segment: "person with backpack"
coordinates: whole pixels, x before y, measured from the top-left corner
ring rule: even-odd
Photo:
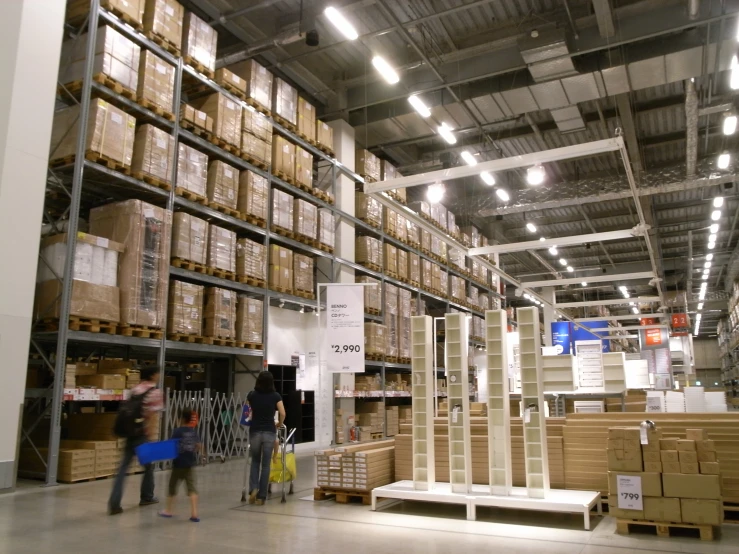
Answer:
[[[114,481],[108,504],[110,516],[122,513],[121,501],[123,493],[123,487],[128,468],[136,456],[135,448],[144,443],[158,440],[159,428],[159,414],[164,408],[163,396],[161,390],[157,388],[160,375],[160,368],[153,366],[146,366],[141,368],[141,382],[131,389],[131,397],[121,404],[115,423],[115,432],[117,436],[127,439],[118,472]],[[156,504],[160,501],[154,496],[154,464],[147,464],[141,484],[140,501],[139,505],[144,506]]]
[[[189,408],[183,408],[181,415],[181,426],[174,430],[171,439],[179,439],[178,450],[178,456],[174,459],[169,481],[167,503],[166,509],[159,512],[160,517],[172,518],[177,489],[180,481],[185,482],[191,506],[191,514],[190,521],[199,523],[198,508],[198,496],[195,484],[195,467],[198,461],[197,456],[201,449],[200,439],[197,432],[191,425],[193,411]]]
[[[262,371],[257,378],[254,391],[250,392],[247,397],[251,412],[250,441],[251,463],[249,504],[263,505],[266,500],[270,473],[270,464],[276,441],[276,429],[282,426],[285,419],[285,411],[281,396],[275,389],[273,375],[268,371]],[[275,422],[276,411],[279,415]]]

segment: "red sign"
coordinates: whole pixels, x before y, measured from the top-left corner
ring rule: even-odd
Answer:
[[[676,314],[671,314],[671,324],[673,328],[686,328],[690,325],[689,321],[688,314],[684,313],[678,313]]]
[[[651,346],[658,346],[662,344],[662,338],[660,329],[647,329],[645,331],[646,341],[646,345]]]
[[[641,326],[652,325],[656,323],[656,320],[653,318],[644,318],[640,319],[640,324]]]

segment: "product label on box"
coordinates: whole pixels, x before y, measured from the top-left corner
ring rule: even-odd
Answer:
[[[226,103],[227,109],[235,109],[235,103],[229,100],[226,100]]]
[[[187,305],[193,305],[194,303],[194,297],[192,296],[184,296],[183,299],[183,303]]]
[[[153,218],[154,216],[154,210],[149,208],[145,208],[143,211],[145,219],[146,218]]]
[[[104,248],[108,248],[109,244],[109,239],[100,237],[99,236],[96,240],[97,247],[98,246]]]
[[[111,113],[111,119],[114,123],[119,124],[121,124],[123,120],[122,116],[116,113],[112,112]]]
[[[156,143],[157,147],[161,149],[165,149],[166,147],[166,142],[162,139],[156,139]],[[165,160],[165,166],[167,162]]]
[[[233,172],[230,168],[226,167],[224,167],[224,175],[228,178],[232,178],[233,176]]]
[[[618,509],[643,510],[643,506],[642,485],[641,476],[635,476],[617,475]]]
[[[158,63],[156,63],[155,68],[155,70],[161,74],[166,74],[167,69],[165,65]]]
[[[196,111],[196,117],[199,119],[205,120],[206,119],[206,115],[205,113],[200,111]]]
[[[166,6],[165,7],[165,11],[167,15],[172,16],[174,15],[174,9],[172,6],[168,5]]]

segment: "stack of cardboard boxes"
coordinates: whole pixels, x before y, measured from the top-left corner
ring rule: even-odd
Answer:
[[[139,71],[137,89],[137,102],[143,105],[152,104],[168,113],[173,113],[173,97],[175,74],[175,68],[148,50],[144,50],[140,56]]]
[[[272,102],[273,75],[264,67],[253,59],[251,59],[228,66],[231,71],[246,81],[246,97],[250,100],[250,104],[255,103],[265,110],[269,110]]]
[[[315,142],[317,129],[316,111],[315,107],[303,98],[299,96],[298,101],[298,117],[297,124],[298,132],[304,136],[309,142]]]
[[[295,146],[295,180],[298,186],[311,190],[313,187],[313,158],[312,154],[299,146]]]
[[[382,242],[372,237],[363,236],[356,238],[356,245],[355,258],[358,263],[380,271],[383,266],[383,255]]]
[[[282,230],[292,232],[294,224],[294,197],[287,193],[277,189],[273,189],[272,194],[273,198],[272,207],[272,225]]]
[[[384,324],[387,330],[386,341],[386,356],[397,359],[398,353],[398,287],[385,282]]]
[[[173,216],[172,247],[171,255],[172,257],[204,265],[207,263],[208,241],[209,233],[208,235],[209,225],[206,221],[184,212],[175,212]]]
[[[377,228],[381,228],[383,224],[383,212],[381,204],[374,198],[358,191],[355,195],[355,214],[357,218]]]
[[[241,144],[242,157],[250,157],[267,165],[271,164],[272,146],[272,127],[268,119],[260,113],[252,109],[243,109]]]
[[[373,182],[377,182],[381,180],[381,172],[380,159],[376,156],[367,150],[361,149],[357,149],[355,157],[355,171],[368,181]]]
[[[370,434],[374,434],[383,433],[384,429],[384,402],[368,401],[367,402],[357,403],[355,407],[356,413],[356,424],[360,429],[361,435],[363,439],[368,439]]]
[[[107,10],[116,13],[122,14],[131,21],[135,23],[141,24],[143,19],[145,0],[101,0],[100,5]],[[90,2],[87,0],[70,0],[67,2],[66,21],[70,22],[77,22],[84,19],[89,14],[90,8]]]
[[[94,477],[101,477],[115,475],[121,459],[118,447],[118,441],[94,441],[72,440],[62,440],[60,446],[62,450],[72,454],[72,457],[77,458],[78,470],[85,465],[89,466],[89,457],[88,452],[93,452],[94,468]]]
[[[266,178],[252,172],[248,170],[240,171],[237,210],[243,214],[256,218],[257,222],[264,226],[267,219],[268,209],[269,184]]]
[[[368,392],[369,391],[382,391],[382,385],[380,380],[380,376],[376,374],[372,375],[363,374],[359,374],[355,376],[355,390]]]
[[[452,299],[458,302],[466,302],[467,295],[466,294],[466,281],[459,277],[452,275],[450,278],[450,290]]]
[[[311,295],[314,294],[314,261],[311,257],[304,255],[295,253],[293,257],[294,261],[293,273],[294,277],[294,284],[293,289],[300,292]]]
[[[297,235],[301,235],[304,239],[316,240],[318,227],[318,207],[300,198],[295,198],[293,209],[293,230]]]
[[[184,12],[184,7],[175,0],[147,0],[145,4],[145,9],[143,21],[145,34],[153,34],[163,39],[176,49],[181,50],[182,43]]]
[[[168,323],[167,327],[168,333],[176,334],[194,335],[198,336],[202,334],[203,316],[204,286],[174,280],[170,282],[169,294]]]
[[[359,444],[339,447],[332,450],[322,450],[316,451],[317,487],[327,489],[345,489],[349,491],[356,491],[367,492],[377,487],[390,483],[395,480],[394,463],[394,440],[386,440],[365,444]]]
[[[387,345],[387,330],[386,326],[375,323],[366,322],[365,325],[365,351],[366,355],[381,356],[385,356]]]
[[[70,449],[60,446],[57,470],[57,480],[63,483],[71,483],[79,481],[92,479],[96,478],[95,467],[95,451],[91,449]],[[18,470],[20,474],[26,473],[41,474],[46,472],[45,462],[48,456],[48,447],[38,448],[38,455],[34,448],[21,448],[19,457]]]
[[[343,416],[344,414],[342,409],[336,408],[334,412],[335,418],[335,439],[334,443],[341,446],[345,441],[345,424]]]
[[[212,134],[214,126],[213,118],[201,110],[197,109],[193,106],[183,103],[180,107],[180,120],[184,127],[188,129],[194,127]]]
[[[134,174],[137,178],[149,177],[166,184],[171,184],[171,169],[170,162],[174,145],[173,137],[166,132],[150,124],[140,125],[136,132],[131,167]]]
[[[247,238],[241,238],[237,240],[236,255],[236,274],[240,277],[247,277],[259,281],[266,282],[267,264],[267,250],[264,245],[251,240]]]
[[[263,300],[242,295],[240,295],[238,299],[236,323],[236,340],[251,344],[258,345],[263,344]]]
[[[239,185],[239,170],[219,160],[211,162],[208,169],[207,180],[207,197],[209,201],[224,207],[236,210],[237,204]]]
[[[207,193],[208,169],[208,156],[191,147],[180,142],[178,146],[178,170],[176,186],[200,196],[205,197]]]
[[[208,251],[206,265],[213,268],[233,273],[236,273],[236,232],[210,224],[208,232]]]
[[[389,406],[385,408],[386,418],[386,427],[385,436],[394,436],[399,434],[399,417],[398,406]]]
[[[221,339],[236,339],[236,312],[237,296],[236,292],[216,287],[207,287],[205,291],[204,330],[204,335],[210,337]]]
[[[317,144],[332,152],[333,152],[333,129],[327,124],[319,120],[316,120],[316,140]]]
[[[275,115],[283,119],[297,128],[298,98],[298,94],[296,89],[280,78],[274,78],[273,95],[273,103],[272,110]]]
[[[322,208],[318,210],[318,243],[333,250],[335,246],[335,219],[331,210],[327,208]]]
[[[184,18],[183,41],[183,56],[187,63],[191,63],[196,62],[211,72],[215,72],[216,51],[218,35],[214,28],[191,12],[187,12]]]
[[[225,67],[215,70],[215,81],[224,88],[238,96],[246,94],[246,84],[245,80]],[[246,111],[242,109],[242,113]],[[242,124],[242,132],[243,130],[243,122]]]
[[[203,111],[213,119],[213,134],[225,144],[238,152],[241,147],[241,131],[242,109],[240,104],[221,93],[215,93],[208,96],[191,101],[194,107]]]
[[[355,279],[357,283],[365,283],[372,284],[372,286],[363,286],[364,306],[366,312],[372,313],[368,311],[370,309],[379,313],[382,308],[381,301],[381,285],[380,281],[372,277],[366,276],[359,276]]]
[[[295,181],[296,155],[296,146],[284,137],[274,133],[272,144],[272,172],[279,177],[291,183]]]
[[[290,250],[275,244],[270,244],[269,267],[269,284],[270,288],[283,292],[292,293],[293,287],[293,252]]]
[[[385,273],[393,277],[398,277],[398,249],[393,245],[389,243],[384,243],[383,255],[384,267]]]

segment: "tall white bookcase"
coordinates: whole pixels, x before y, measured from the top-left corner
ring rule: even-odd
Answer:
[[[550,487],[545,412],[544,403],[540,337],[539,311],[536,307],[517,308],[520,352],[522,397],[522,412],[524,436],[526,483],[528,496],[534,498],[544,498]]]
[[[485,313],[487,362],[488,410],[488,441],[490,486],[492,495],[508,495],[512,488],[511,442],[510,433],[510,412],[507,337],[507,315],[505,310],[492,310]]]
[[[412,391],[413,482],[415,490],[432,490],[435,480],[434,419],[434,378],[432,320],[431,316],[411,316],[412,348],[411,353]]]
[[[625,369],[626,361],[624,352],[613,352],[611,353],[602,353],[601,357],[603,366],[604,389],[606,393],[613,393],[622,392],[626,387],[626,376]]]
[[[468,325],[466,315],[459,313],[446,313],[445,318],[445,340],[448,400],[450,481],[452,492],[457,493],[469,493],[472,485],[471,442],[469,417],[468,350]]]

